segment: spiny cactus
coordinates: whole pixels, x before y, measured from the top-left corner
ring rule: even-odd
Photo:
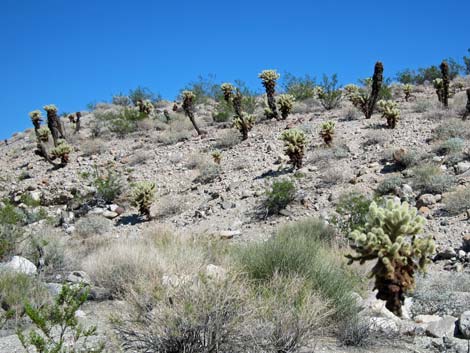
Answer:
[[[279,120],[279,116],[278,114],[274,94],[275,96],[275,92],[276,82],[280,76],[275,70],[263,70],[258,76],[262,81],[263,86],[265,87],[267,98],[267,102],[268,108],[265,110],[265,114],[268,119],[274,118]]]
[[[280,138],[284,143],[284,150],[294,168],[302,168],[304,152],[307,142],[305,133],[301,130],[293,128],[285,131],[281,134]]]
[[[335,131],[335,122],[331,121],[326,121],[328,122],[324,122],[321,126],[320,135],[323,139],[326,145],[330,146],[332,144],[333,138]]]
[[[211,155],[213,159],[214,163],[218,164],[219,165],[221,163],[222,155],[220,151],[213,151]]]
[[[355,95],[359,93],[360,89],[357,85],[353,84],[347,84],[349,85],[345,85],[343,88],[348,98]]]
[[[229,103],[232,97],[233,93],[233,92],[235,89],[233,85],[229,83],[223,83],[220,87],[223,93],[225,101],[228,103]]]
[[[443,105],[448,108],[449,88],[450,81],[449,76],[449,67],[446,61],[442,61],[440,67],[442,78],[442,94],[441,96]]]
[[[59,138],[61,139],[65,139],[65,137],[60,120],[57,114],[57,108],[55,105],[51,104],[52,105],[47,105],[43,107],[47,114],[47,124],[53,138],[54,143],[54,147],[58,145]]]
[[[40,111],[39,110],[35,110],[31,112],[30,111],[29,115],[36,131],[40,129],[40,124],[42,121],[42,116]]]
[[[375,277],[375,287],[378,291],[377,298],[386,301],[386,307],[398,316],[402,316],[402,308],[405,294],[413,290],[415,282],[414,275],[416,271],[425,271],[426,265],[430,262],[429,257],[435,250],[435,244],[431,237],[423,238],[418,238],[417,234],[421,232],[425,223],[424,218],[418,215],[416,208],[410,208],[408,204],[388,200],[384,207],[379,207],[375,202],[371,202],[364,229],[356,230],[348,235],[352,242],[351,247],[356,251],[357,255],[347,255],[350,264],[357,260],[361,264],[369,260],[377,259],[377,264],[372,268],[371,275]]]
[[[414,86],[410,84],[406,84],[404,85],[403,86],[403,91],[405,95],[405,101],[408,102],[412,94]]]
[[[149,220],[151,217],[150,213],[150,209],[155,198],[156,185],[152,182],[144,181],[145,182],[140,182],[135,185],[132,191],[132,205],[138,208],[141,215],[146,217]]]
[[[398,109],[398,105],[396,102],[389,100],[380,100],[377,105],[379,109],[382,113],[382,117],[386,118],[388,127],[393,128],[391,129],[395,128],[398,121],[400,117],[400,112]]]
[[[154,107],[152,103],[148,100],[145,100],[139,99],[136,105],[140,113],[148,116],[154,111]]]
[[[195,120],[193,111],[194,109],[194,100],[196,96],[195,95],[192,91],[188,91],[186,90],[182,92],[182,97],[183,103],[182,105],[183,109],[190,120],[193,126],[197,132],[199,136],[202,135],[202,132],[197,125]]]
[[[443,81],[441,78],[437,78],[432,81],[438,97],[438,101],[441,102],[443,101]]]
[[[233,122],[233,126],[237,129],[239,130],[242,135],[242,140],[246,140],[248,137],[248,133],[252,128],[257,118],[253,115],[242,112],[240,116],[235,116]]]
[[[374,74],[372,78],[370,86],[370,90],[359,89],[356,93],[350,95],[349,99],[353,104],[356,108],[360,109],[364,114],[366,119],[370,119],[372,117],[382,84],[383,80],[383,64],[380,62],[376,62],[374,69]]]
[[[49,138],[50,130],[45,126],[41,127],[36,131],[38,139],[43,142],[48,142],[49,140]]]
[[[69,156],[72,151],[72,147],[69,145],[63,140],[59,140],[57,146],[52,149],[50,153],[51,153],[52,159],[54,159],[59,158],[61,161],[61,165],[65,165],[67,164],[69,160]]]
[[[467,98],[467,102],[464,114],[463,113],[462,119],[465,120],[470,116],[470,89],[469,87],[466,91]]]
[[[78,133],[80,131],[81,125],[81,112],[76,112],[75,115],[76,116],[75,123],[75,133]]]
[[[282,119],[286,119],[292,110],[295,100],[294,96],[293,96],[289,94],[282,94],[278,96],[277,102],[279,106],[279,109],[281,113]]]

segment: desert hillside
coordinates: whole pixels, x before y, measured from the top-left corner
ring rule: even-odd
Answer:
[[[411,86],[383,83],[374,103],[375,76],[360,86],[348,85],[342,88],[327,84],[281,90],[274,71],[266,70],[259,83],[264,94],[254,94],[245,88],[224,84],[216,94],[185,90],[178,101],[148,100],[144,93],[135,97],[119,96],[78,113],[62,114],[60,107],[51,106],[30,115],[37,127],[18,133],[0,145],[0,352],[25,352],[15,332],[42,331],[30,314],[33,307],[51,327],[51,336],[61,336],[47,310],[67,291],[85,294],[85,298],[72,314],[83,327],[97,326],[87,342],[65,334],[65,345],[75,344],[87,353],[104,341],[106,352],[465,352],[470,338],[470,117],[463,119],[468,108],[469,77],[455,77],[445,91],[437,82]],[[369,117],[365,117],[365,106],[372,103]],[[67,299],[58,306],[66,312]],[[61,125],[47,127],[55,119]]]

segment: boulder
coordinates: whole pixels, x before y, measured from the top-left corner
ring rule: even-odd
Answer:
[[[13,256],[13,258],[8,262],[3,265],[3,267],[19,273],[22,273],[28,275],[35,275],[37,272],[37,268],[32,262],[25,258],[20,256]]]
[[[440,320],[431,322],[428,325],[426,329],[426,334],[431,337],[441,338],[446,337],[453,337],[456,330],[456,324],[457,318],[448,315],[441,318]]]
[[[455,167],[456,173],[459,174],[465,173],[466,171],[470,170],[470,162],[468,161],[464,161],[457,163],[457,165]]]
[[[470,339],[470,311],[465,311],[465,312],[461,314],[459,320],[458,325],[460,333],[465,339]]]
[[[67,277],[67,282],[72,283],[76,283],[88,285],[91,285],[91,280],[87,273],[83,271],[72,271]]]

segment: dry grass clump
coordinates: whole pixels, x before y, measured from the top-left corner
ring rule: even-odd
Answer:
[[[106,151],[106,146],[105,142],[100,139],[96,139],[88,140],[80,142],[80,148],[81,154],[83,157],[87,157],[100,154]]]
[[[470,186],[465,188],[461,189],[447,195],[444,199],[444,205],[445,203],[444,210],[447,211],[451,215],[457,215],[470,209]]]
[[[470,120],[466,121],[460,119],[452,118],[451,119],[447,119],[437,127],[434,131],[434,139],[439,140],[446,140],[450,138],[459,138],[466,139],[470,138]]]
[[[222,150],[229,149],[240,143],[242,141],[240,135],[236,129],[227,129],[222,131],[216,141],[213,145],[212,147],[215,149],[220,149]]]
[[[209,162],[209,158],[205,155],[201,153],[191,153],[193,154],[189,155],[185,164],[185,167],[189,169],[198,169],[203,165]]]
[[[97,235],[103,235],[110,231],[113,222],[99,215],[91,215],[79,219],[75,224],[75,231],[79,236],[84,238]]]
[[[454,184],[454,179],[452,176],[444,174],[440,167],[436,165],[429,163],[419,165],[412,169],[413,175],[412,180],[412,184],[413,188],[419,190],[422,194],[427,193],[436,194],[440,194],[449,190]]]
[[[168,195],[160,198],[156,207],[156,218],[162,218],[174,216],[180,214],[185,211],[186,205],[186,200],[184,197],[176,195]]]
[[[167,128],[159,133],[156,137],[156,141],[165,145],[169,145],[174,144],[181,141],[189,139],[191,137],[193,128],[191,122],[181,114],[177,114],[168,124]]]

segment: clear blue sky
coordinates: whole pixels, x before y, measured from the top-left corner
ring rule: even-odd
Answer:
[[[163,1],[153,0],[0,0],[0,75],[2,84],[0,98],[0,138],[7,138],[14,132],[30,126],[28,112],[53,102],[62,111],[71,112],[85,108],[92,101],[110,100],[113,93],[126,92],[140,84],[172,100],[181,87],[201,74],[214,73],[221,82],[241,78],[253,88],[261,88],[256,75],[261,69],[271,68],[300,75],[306,73],[319,77],[324,73],[338,73],[341,83],[355,82],[359,78],[370,76],[375,60],[383,60],[386,76],[393,76],[398,70],[438,64],[444,57],[454,57],[460,61],[470,44],[470,0],[464,0],[325,1],[301,0],[282,1],[272,0],[197,1],[181,0]]]

